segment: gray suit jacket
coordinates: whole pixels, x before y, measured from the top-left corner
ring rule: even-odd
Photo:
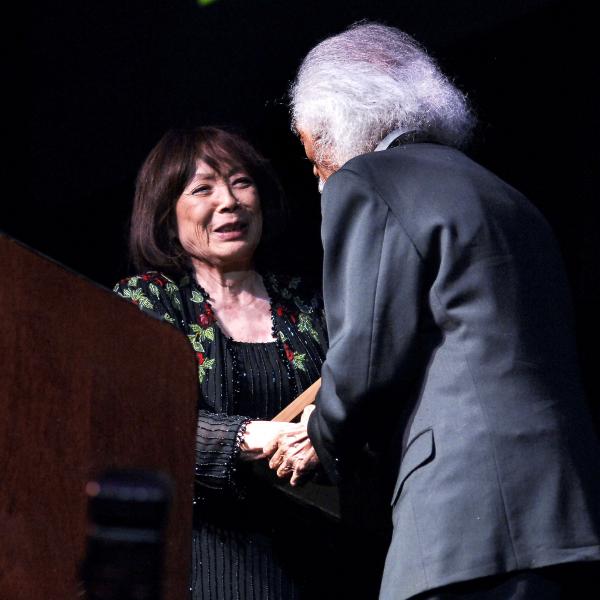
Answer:
[[[394,531],[386,562],[380,598],[399,600],[448,583],[504,572],[575,561],[600,559],[600,449],[591,425],[579,379],[568,286],[552,231],[537,210],[520,193],[455,149],[439,145],[417,143],[354,158],[328,180],[322,197],[324,261],[324,297],[330,340],[317,407],[309,421],[309,435],[326,470],[334,480],[350,472],[365,441],[390,455],[395,487],[391,499]]]

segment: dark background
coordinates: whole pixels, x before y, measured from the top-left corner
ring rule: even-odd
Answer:
[[[227,125],[247,135],[272,162],[282,180],[293,214],[292,225],[278,254],[287,269],[320,278],[319,195],[301,146],[289,129],[285,92],[303,56],[318,41],[365,17],[402,28],[423,43],[472,101],[480,122],[470,155],[526,194],[548,218],[559,240],[571,282],[576,312],[578,341],[588,390],[596,418],[600,422],[594,346],[600,331],[597,321],[600,291],[595,193],[598,182],[598,103],[594,21],[582,3],[541,0],[462,0],[362,1],[220,0],[204,8],[194,0],[80,2],[34,3],[31,8],[29,34],[31,98],[29,188],[2,205],[1,229],[107,287],[132,270],[126,259],[127,224],[136,172],[149,150],[169,127],[200,124]]]

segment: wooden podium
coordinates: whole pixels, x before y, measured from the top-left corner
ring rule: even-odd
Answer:
[[[0,597],[4,600],[68,600],[78,598],[78,570],[84,556],[87,523],[85,483],[106,468],[143,468],[165,472],[174,484],[174,497],[169,515],[164,580],[164,600],[181,600],[187,597],[191,547],[192,503],[197,397],[197,368],[193,351],[183,335],[100,286],[29,249],[4,235],[0,235]]]

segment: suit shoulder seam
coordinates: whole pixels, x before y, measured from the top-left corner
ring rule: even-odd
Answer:
[[[373,178],[369,177],[368,185],[371,185],[375,193],[386,207],[388,211],[388,217],[386,217],[386,224],[390,213],[392,214],[406,236],[420,260],[424,260],[423,254],[421,252],[412,237],[408,232],[401,218],[396,213],[385,198],[376,182]],[[362,180],[366,180],[366,176],[350,168],[343,168],[344,171],[353,175]]]

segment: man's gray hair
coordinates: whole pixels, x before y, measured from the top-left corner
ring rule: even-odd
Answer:
[[[475,121],[465,97],[440,70],[436,63],[414,39],[398,29],[380,24],[360,22],[341,33],[324,40],[311,50],[302,63],[295,81],[290,88],[293,129],[305,131],[314,139],[316,163],[328,160],[338,167],[357,155],[372,151],[385,135],[398,128],[424,133],[433,141],[458,147],[466,143]]]

